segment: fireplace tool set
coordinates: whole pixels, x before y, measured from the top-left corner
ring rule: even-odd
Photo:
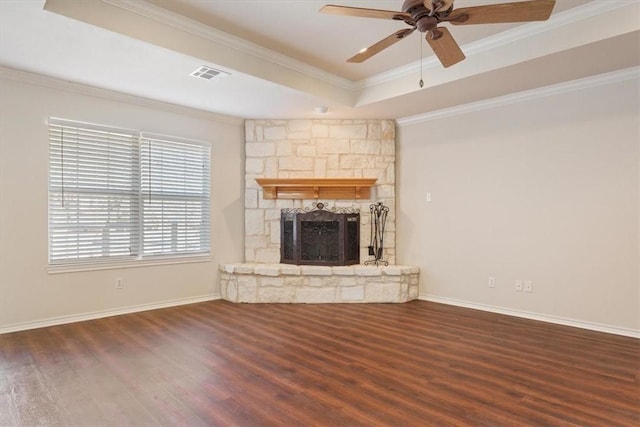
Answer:
[[[365,261],[365,265],[382,265],[386,266],[390,263],[387,261],[382,260],[384,239],[384,231],[389,208],[384,206],[382,202],[378,202],[377,204],[370,204],[370,221],[371,237],[370,244],[368,247],[368,254],[375,257],[374,259]]]

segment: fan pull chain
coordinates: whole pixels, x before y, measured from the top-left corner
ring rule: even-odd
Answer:
[[[421,37],[418,38],[418,39],[420,43],[420,77],[419,84],[420,88],[423,88],[424,84],[423,77],[423,42]]]

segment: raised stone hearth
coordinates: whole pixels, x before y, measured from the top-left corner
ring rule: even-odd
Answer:
[[[394,265],[377,267],[360,265],[332,267],[328,266],[300,266],[285,264],[222,264],[220,267],[221,291],[223,299],[233,302],[257,303],[398,303],[413,300],[418,297],[419,269],[415,267]]]

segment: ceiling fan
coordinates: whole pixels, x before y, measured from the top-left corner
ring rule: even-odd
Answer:
[[[394,11],[331,5],[325,5],[319,12],[329,14],[370,18],[387,19],[403,21],[411,27],[400,30],[383,39],[348,59],[348,62],[361,63],[416,31],[424,33],[426,40],[444,67],[448,67],[465,59],[465,55],[447,28],[439,25],[446,22],[456,25],[463,25],[536,21],[543,21],[549,18],[555,4],[555,0],[534,0],[460,8],[454,9],[453,0],[405,0],[402,6],[402,12]]]

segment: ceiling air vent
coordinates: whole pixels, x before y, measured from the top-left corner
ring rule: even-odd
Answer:
[[[215,80],[223,78],[229,75],[229,73],[219,70],[206,66],[202,66],[190,74],[191,76],[207,80]]]

